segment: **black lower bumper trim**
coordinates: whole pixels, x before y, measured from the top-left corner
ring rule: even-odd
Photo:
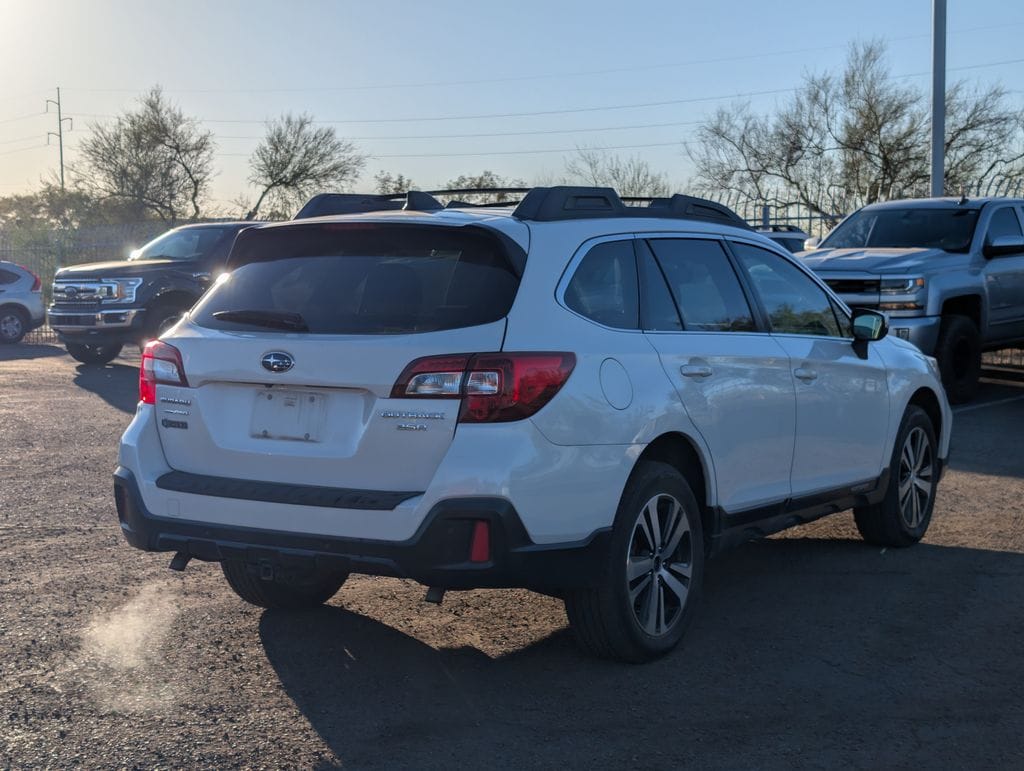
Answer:
[[[172,471],[161,476],[156,482],[157,487],[167,490],[192,494],[273,503],[349,509],[374,510],[392,510],[405,500],[421,495],[423,491],[381,491],[306,485],[297,485],[219,477]]]
[[[182,519],[155,516],[145,508],[133,473],[119,466],[114,475],[114,493],[122,532],[131,545],[147,551],[175,551],[200,560],[240,559],[253,564],[273,564],[285,571],[319,569],[408,578],[424,584],[449,589],[520,587],[551,593],[593,585],[608,563],[611,528],[601,529],[577,543],[533,544],[512,504],[504,499],[487,497],[445,500],[433,507],[415,534],[405,542],[342,538],[212,524]],[[469,562],[470,545],[475,524],[482,520],[489,524],[490,560],[479,563]]]

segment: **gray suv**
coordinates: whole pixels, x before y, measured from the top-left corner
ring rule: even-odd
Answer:
[[[943,198],[893,201],[866,206],[846,218],[819,244],[801,256],[849,306],[884,311],[889,317],[891,334],[910,341],[936,359],[951,403],[967,402],[976,394],[983,351],[1024,344],[1024,199],[990,198],[968,199]]]
[[[46,321],[41,291],[41,280],[34,272],[12,262],[0,261],[0,344],[11,344],[19,342],[28,332],[42,325]]]

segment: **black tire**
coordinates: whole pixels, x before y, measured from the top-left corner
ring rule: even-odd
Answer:
[[[977,394],[981,369],[981,343],[977,326],[970,318],[960,315],[950,315],[942,319],[935,355],[938,362],[942,381],[950,402],[956,404],[969,401]]]
[[[348,573],[337,573],[318,575],[307,581],[299,583],[284,582],[276,578],[265,580],[259,576],[254,565],[251,569],[245,561],[225,559],[221,564],[224,575],[230,587],[240,598],[251,604],[268,609],[291,609],[312,608],[323,604],[336,594],[348,577]]]
[[[932,515],[939,472],[937,443],[931,419],[921,408],[910,404],[905,414],[898,433],[890,465],[890,478],[885,497],[879,504],[853,509],[858,530],[865,541],[874,545],[890,547],[906,547],[917,543],[925,535]],[[914,449],[914,444],[921,439],[921,449]],[[927,495],[918,483],[928,485]],[[910,494],[901,496],[901,489],[906,488]]]
[[[156,339],[176,323],[189,309],[190,305],[183,304],[179,301],[174,302],[168,301],[162,301],[154,304],[147,312],[148,320],[145,335],[140,345],[141,348],[150,340]]]
[[[13,307],[0,308],[0,344],[15,344],[21,341],[27,332],[29,321],[26,313],[19,308]]]
[[[102,365],[108,363],[118,356],[124,346],[118,343],[103,345],[94,345],[74,343],[67,343],[66,348],[68,352],[74,359],[87,365]]]
[[[704,565],[704,547],[699,506],[686,479],[673,467],[662,462],[642,461],[635,469],[622,496],[614,522],[609,563],[593,588],[567,591],[564,599],[568,619],[578,642],[584,650],[599,657],[634,663],[648,661],[671,651],[683,637],[700,596]],[[677,537],[677,545],[672,551],[666,537],[672,535],[673,504],[678,504],[678,526],[686,530]],[[655,536],[662,548],[650,543],[645,533],[653,532],[650,516],[652,504],[659,522],[661,534]],[[629,579],[628,569],[633,569],[634,579]],[[679,588],[684,590],[682,600],[678,592]]]

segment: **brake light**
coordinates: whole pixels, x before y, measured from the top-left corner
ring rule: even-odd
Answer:
[[[29,269],[24,266],[19,265],[20,268],[31,275],[33,278],[33,283],[30,289],[31,292],[37,292],[41,291],[41,280],[39,276],[33,271]]]
[[[139,398],[142,403],[155,404],[157,383],[188,387],[180,352],[175,347],[158,340],[153,340],[146,345],[143,352],[140,366],[139,387]]]
[[[454,355],[427,357],[415,360],[403,371],[392,390],[392,398],[462,398],[459,423],[507,422],[524,419],[533,415],[549,402],[566,382],[576,363],[575,354],[560,352],[501,352],[471,355]]]

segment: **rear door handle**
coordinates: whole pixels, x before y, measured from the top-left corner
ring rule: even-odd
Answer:
[[[801,367],[794,370],[794,376],[805,382],[811,382],[817,379],[818,375],[816,371],[808,368]]]
[[[711,366],[703,365],[688,364],[680,367],[681,374],[686,377],[703,378],[710,377],[713,373]]]

